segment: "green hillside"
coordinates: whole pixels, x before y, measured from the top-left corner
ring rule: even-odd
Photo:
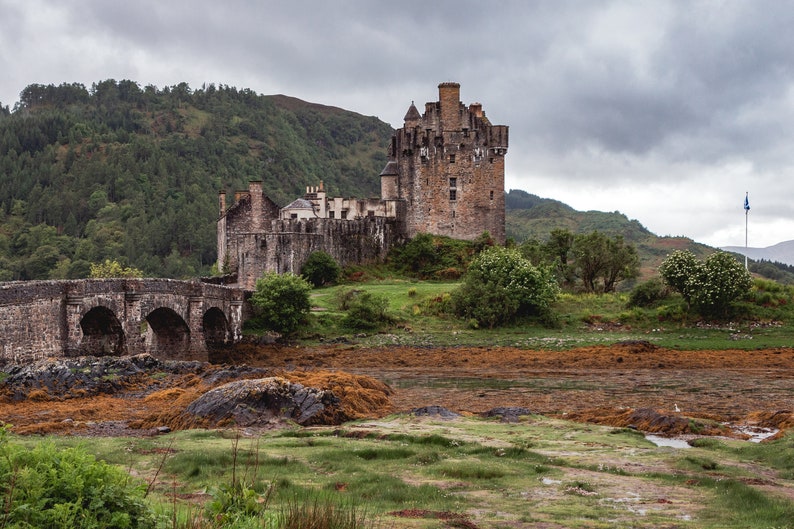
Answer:
[[[133,81],[106,80],[87,88],[81,84],[29,85],[12,112],[0,106],[0,280],[85,277],[90,263],[116,258],[153,276],[188,277],[208,273],[216,255],[215,224],[218,213],[217,191],[245,189],[249,180],[262,180],[267,193],[276,203],[285,204],[304,193],[306,186],[323,182],[331,195],[370,196],[379,194],[379,174],[386,162],[386,150],[393,129],[376,118],[282,96],[263,96],[246,89],[211,85],[193,90],[186,83],[160,89],[152,86],[141,88]]]
[[[713,252],[713,248],[695,242],[685,237],[660,237],[647,230],[638,220],[630,219],[620,212],[578,211],[563,203],[556,200],[542,198],[521,190],[510,190],[506,196],[506,234],[519,243],[529,239],[547,240],[552,230],[565,229],[575,234],[585,234],[596,230],[611,236],[620,235],[637,248],[641,263],[641,277],[648,277],[655,274],[660,263],[671,251],[687,249],[701,257]]]

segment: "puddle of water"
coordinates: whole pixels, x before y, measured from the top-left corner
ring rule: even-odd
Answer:
[[[765,428],[749,426],[731,426],[735,431],[749,436],[748,442],[760,442],[776,434],[779,430],[772,428]],[[691,447],[685,439],[677,438],[669,438],[646,433],[645,438],[660,447],[687,448]]]
[[[674,438],[668,438],[655,435],[651,434],[646,434],[645,438],[650,441],[656,445],[661,447],[684,448],[691,448],[691,447],[686,440]]]
[[[758,443],[778,433],[779,430],[772,428],[764,428],[758,427],[745,426],[733,428],[737,431],[750,436],[749,441]]]

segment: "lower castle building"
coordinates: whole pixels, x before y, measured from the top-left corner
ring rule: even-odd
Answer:
[[[306,195],[281,208],[267,197],[260,182],[250,182],[248,190],[236,193],[234,203],[227,208],[225,191],[219,194],[220,217],[217,225],[218,269],[236,278],[235,285],[251,290],[264,271],[298,273],[311,252],[325,251],[342,266],[382,261],[391,248],[422,232],[471,241],[487,230],[499,245],[505,242],[504,158],[508,147],[508,126],[491,124],[478,102],[467,106],[460,102],[460,84],[447,82],[439,85],[439,101],[426,103],[423,115],[412,102],[404,119],[404,126],[396,131],[389,146],[389,160],[381,174],[381,198],[375,199],[334,198],[327,196],[322,185],[307,188]]]

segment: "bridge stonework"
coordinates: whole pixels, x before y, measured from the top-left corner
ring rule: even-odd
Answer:
[[[243,320],[244,290],[205,283],[162,279],[98,279],[93,280],[38,281],[0,283],[0,363],[22,363],[46,358],[83,355],[110,356],[132,355],[147,352],[158,358],[181,360],[210,360],[213,350],[240,340]]]

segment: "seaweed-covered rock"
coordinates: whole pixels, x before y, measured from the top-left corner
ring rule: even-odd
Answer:
[[[326,410],[339,405],[339,400],[329,391],[304,386],[298,383],[292,383],[280,377],[269,377],[260,379],[240,380],[227,383],[207,392],[187,406],[185,413],[213,425],[264,426],[280,420],[291,420],[303,426],[320,422]]]
[[[483,416],[488,418],[499,417],[504,422],[517,422],[521,416],[531,415],[532,413],[530,409],[523,407],[508,406],[510,407],[499,407],[493,408],[484,413]]]
[[[41,399],[45,397],[59,399],[113,393],[137,383],[149,374],[160,372],[182,374],[199,372],[203,365],[198,362],[167,362],[161,361],[147,354],[119,357],[79,357],[54,360],[44,360],[24,365],[13,365],[7,368],[5,377],[0,385],[0,392],[17,401],[36,395]]]
[[[460,414],[451,411],[441,406],[431,405],[433,406],[425,406],[411,410],[411,413],[416,416],[434,416],[446,419],[451,419],[460,417]]]

